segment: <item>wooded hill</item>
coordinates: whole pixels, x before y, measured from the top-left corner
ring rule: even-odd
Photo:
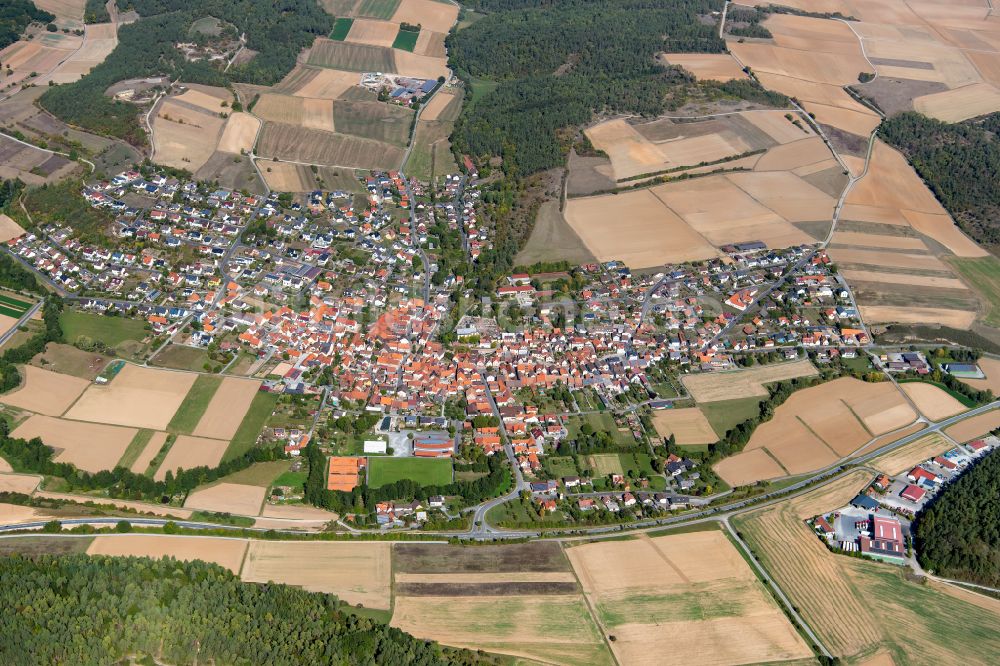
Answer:
[[[66,122],[100,134],[119,137],[139,146],[146,141],[139,120],[139,109],[133,104],[117,101],[103,94],[114,83],[127,79],[167,74],[172,80],[225,86],[228,82],[245,82],[264,85],[273,84],[293,68],[298,54],[318,36],[327,34],[332,29],[332,18],[313,0],[131,0],[130,6],[140,14],[142,20],[119,27],[119,44],[106,60],[77,82],[50,88],[40,99],[42,106]],[[248,63],[234,66],[225,73],[205,61],[187,62],[175,45],[189,39],[188,31],[194,21],[210,16],[232,24],[247,37],[247,48],[258,52]]]
[[[344,604],[332,595],[313,593],[282,585],[248,584],[219,565],[166,559],[97,557],[76,554],[59,556],[42,555],[32,559],[19,555],[0,557],[0,633],[0,662],[12,666],[32,664],[111,664],[133,655],[143,663],[198,664],[393,664],[419,666],[498,663],[487,656],[460,649],[443,648],[370,619],[349,615]]]
[[[28,25],[34,22],[43,23],[48,23],[55,20],[55,16],[45,11],[39,9],[29,0],[7,0],[0,4],[0,50],[19,40],[22,33]]]
[[[880,134],[883,138],[902,152],[949,212],[963,231],[995,254],[1000,246],[1000,189],[997,185],[997,176],[1000,172],[1000,139],[996,138],[1000,129],[1000,113],[992,114],[981,119],[955,124],[948,124],[911,111],[889,119],[882,123]]]

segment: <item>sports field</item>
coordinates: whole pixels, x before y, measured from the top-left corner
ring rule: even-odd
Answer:
[[[423,486],[436,485],[446,485],[452,483],[452,462],[450,458],[407,458],[385,457],[370,457],[368,461],[368,485],[377,488],[404,479],[412,480]]]

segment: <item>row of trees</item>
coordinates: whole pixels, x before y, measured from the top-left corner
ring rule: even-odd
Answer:
[[[915,545],[921,566],[939,575],[994,587],[1000,586],[1000,463],[1000,451],[994,451],[948,486],[918,517],[914,527]]]
[[[1000,128],[1000,113],[992,114],[978,121],[954,124],[945,123],[914,112],[907,112],[886,120],[881,127],[881,136],[891,144],[900,149],[963,230],[980,243],[991,246],[1000,246],[1000,188],[996,187],[996,174],[1000,173],[1000,141],[995,137]]]
[[[29,558],[20,555],[0,558],[0,628],[5,638],[0,644],[0,662],[13,666],[43,663],[115,663],[134,660],[139,663],[404,664],[415,666],[492,663],[493,659],[466,650],[443,648],[371,619],[350,615],[345,604],[332,595],[313,593],[289,586],[248,584],[220,566],[199,561],[181,562],[171,559],[96,557],[75,554]]]

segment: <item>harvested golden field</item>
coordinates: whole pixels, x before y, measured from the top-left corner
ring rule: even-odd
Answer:
[[[41,476],[23,474],[5,473],[0,473],[0,492],[5,492],[27,494],[32,494],[39,484],[41,480]]]
[[[671,65],[680,66],[700,80],[726,81],[747,78],[746,74],[732,56],[728,54],[663,53],[659,58]]]
[[[19,388],[7,394],[0,396],[0,402],[14,407],[49,416],[61,416],[79,397],[90,384],[89,381],[28,365],[19,368],[23,381]]]
[[[259,381],[225,377],[212,398],[202,417],[192,433],[194,436],[228,440],[234,436],[260,387]]]
[[[683,375],[682,382],[689,393],[698,402],[712,402],[754,396],[767,396],[768,392],[764,385],[793,378],[817,375],[816,369],[807,358],[791,362],[756,366],[752,368],[730,372],[714,372]]]
[[[852,284],[859,282],[870,282],[909,285],[915,287],[932,287],[965,290],[967,286],[958,278],[921,275],[865,270],[846,269],[839,272]]]
[[[252,152],[257,133],[260,127],[260,121],[249,113],[237,112],[231,114],[226,123],[217,148],[220,151],[238,154],[242,152]]]
[[[335,99],[340,97],[344,92],[360,84],[360,74],[356,72],[314,67],[309,67],[300,65],[295,68],[278,84],[274,87],[274,91],[309,98]]]
[[[191,469],[201,466],[217,467],[229,445],[229,441],[203,438],[184,435],[179,435],[169,450],[154,476],[155,481],[164,480],[167,470],[175,472],[178,468]]]
[[[925,115],[947,122],[953,123],[988,114],[1000,110],[1000,91],[992,85],[984,83],[975,83],[956,89],[923,96],[914,100],[914,109]]]
[[[226,123],[216,112],[212,113],[178,102],[179,98],[170,97],[162,99],[151,118],[154,161],[168,166],[195,171],[206,163],[215,151]],[[184,94],[189,95],[192,91]]]
[[[193,373],[176,372],[126,364],[109,384],[90,386],[65,416],[70,419],[131,426],[156,430],[164,430],[192,386],[196,377]]]
[[[86,4],[86,0],[32,0],[37,8],[50,13],[56,16],[57,20],[82,23],[84,19],[84,12]]]
[[[870,383],[850,378],[841,378],[796,392],[782,405],[775,410],[774,418],[758,427],[747,446],[747,450],[765,448],[792,474],[798,474],[822,468],[852,453],[875,436],[883,434],[911,423],[917,416],[890,382]]]
[[[833,245],[844,245],[865,248],[873,248],[926,251],[927,247],[921,239],[915,237],[892,235],[885,235],[870,233],[863,233],[837,230],[833,238]]]
[[[235,99],[232,93],[227,88],[195,84],[182,84],[188,89],[179,96],[174,97],[175,100],[196,106],[210,113],[216,114],[226,112]],[[224,101],[227,106],[222,106]]]
[[[391,19],[395,23],[409,23],[413,25],[421,25],[422,30],[429,30],[440,33],[447,33],[457,20],[459,6],[432,0],[402,0]]]
[[[609,665],[613,662],[599,630],[595,625],[582,595],[426,596],[396,596],[391,624],[419,638],[434,640],[447,645],[485,650],[552,664],[574,665],[579,664]]]
[[[713,466],[715,473],[732,487],[753,484],[759,481],[777,479],[788,475],[787,471],[763,448],[749,450],[745,450],[735,455],[724,458]]]
[[[942,308],[866,305],[859,303],[859,309],[865,321],[872,323],[905,323],[924,324],[931,322],[959,329],[968,329],[976,319],[976,312],[965,310],[955,310]]]
[[[713,530],[675,535],[579,545],[566,551],[605,632],[617,638],[611,645],[620,664],[688,664],[688,654],[697,649],[699,663],[714,664],[756,663],[809,657],[811,651],[722,531]],[[656,648],[668,639],[673,647],[668,652]]]
[[[641,268],[718,257],[719,253],[710,243],[665,206],[650,190],[637,190],[620,194],[571,199],[567,201],[565,215],[566,221],[591,253],[601,261],[620,260],[630,267]]]
[[[273,505],[269,504],[265,504],[261,516],[267,519],[286,519],[323,521],[327,522],[338,519],[338,514],[308,505],[284,504]]]
[[[188,496],[184,504],[185,508],[244,516],[253,516],[259,514],[267,488],[259,486],[223,482],[194,490]]]
[[[429,56],[437,58],[447,58],[447,53],[445,42],[447,37],[446,33],[435,32],[427,29],[422,29],[419,34],[413,52],[419,55]]]
[[[812,492],[732,519],[763,565],[813,629],[835,656],[846,658],[872,653],[880,646],[887,647],[903,663],[989,663],[1000,648],[1000,632],[995,631],[1000,616],[993,607],[986,608],[930,586],[908,580],[900,567],[836,555],[828,551],[803,520],[844,505],[852,496],[871,481],[871,475],[859,470]]]
[[[38,436],[47,445],[57,449],[56,461],[71,463],[81,470],[95,472],[114,469],[137,433],[136,429],[99,424],[64,420],[41,415],[34,415],[18,427],[11,435],[28,440]]]
[[[405,151],[400,147],[381,142],[277,123],[265,122],[260,135],[257,151],[262,157],[276,157],[280,159],[311,164],[370,169],[398,169]]]
[[[92,24],[85,26],[85,32],[82,46],[49,75],[41,78],[37,83],[47,85],[51,82],[59,84],[73,82],[90,72],[93,68],[102,63],[118,44],[116,26],[110,23],[105,24]]]
[[[710,444],[718,441],[718,437],[700,409],[696,408],[689,408],[685,409],[672,409],[658,410],[653,413],[653,424],[658,434],[662,437],[666,438],[673,435],[677,444],[684,445]]]
[[[868,462],[868,466],[875,468],[891,476],[899,474],[932,457],[942,453],[953,447],[953,443],[937,433],[932,433],[875,458]]]
[[[334,132],[335,128],[333,99],[321,99],[266,93],[259,98],[252,111],[253,115],[263,120]]]
[[[331,593],[351,604],[361,604],[367,608],[386,609],[391,608],[391,567],[389,543],[364,542],[354,543],[251,541],[242,573],[242,579],[249,582],[265,583],[270,581],[301,587],[309,591]]]
[[[45,40],[37,39],[30,41],[16,41],[0,51],[0,62],[5,67],[0,75],[0,87],[4,88],[22,83],[34,73],[44,76],[55,69],[78,49],[82,41],[79,37],[67,35],[59,35]]]
[[[946,429],[945,434],[959,442],[966,442],[986,434],[1000,426],[1000,410],[991,410],[993,411],[966,419]]]
[[[40,510],[26,506],[3,503],[0,503],[0,523],[5,524],[15,524],[28,523],[47,520],[53,516]]]
[[[921,382],[906,382],[900,386],[924,416],[933,421],[938,421],[965,411],[966,407],[954,397],[935,385]]]
[[[24,234],[25,230],[6,214],[0,214],[0,243],[6,243],[10,240],[17,238]]]
[[[420,117],[421,120],[431,121],[438,120],[449,106],[457,102],[460,104],[461,91],[455,92],[439,90],[423,108]],[[455,120],[450,114],[445,114],[447,120]]]
[[[269,161],[261,164],[261,170],[268,187],[275,191],[284,192],[308,192],[316,189],[316,177],[307,165]]]
[[[355,18],[345,41],[353,43],[358,43],[386,47],[391,47],[399,30],[399,24],[393,22],[360,18]]]
[[[417,54],[394,48],[392,52],[394,59],[394,71],[405,76],[427,79],[436,79],[443,76],[447,78],[449,73],[446,58]],[[434,0],[425,0],[431,4],[441,4]]]
[[[87,550],[87,555],[132,556],[158,558],[168,556],[184,561],[201,560],[218,564],[238,575],[247,547],[247,542],[242,540],[187,536],[153,535],[129,534],[131,535],[97,536]]]
[[[161,449],[165,443],[167,438],[167,433],[158,431],[153,433],[149,441],[142,451],[130,467],[130,469],[133,473],[142,474],[146,472],[156,455]]]

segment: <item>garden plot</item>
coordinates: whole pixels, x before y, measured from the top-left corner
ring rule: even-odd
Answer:
[[[91,385],[65,416],[71,419],[160,430],[164,430],[194,382],[196,374],[148,368],[126,364],[108,385]]]
[[[49,416],[61,416],[79,397],[90,384],[87,380],[53,372],[30,365],[19,368],[22,375],[22,385],[11,393],[0,396],[0,402],[14,407]]]
[[[616,639],[610,644],[620,664],[688,664],[688,655],[697,650],[701,664],[727,664],[775,661],[810,657],[811,651],[727,538],[717,530],[675,535],[579,545],[566,551],[605,632]],[[671,642],[671,650],[657,649],[667,639]]]
[[[153,535],[130,534],[128,535],[97,536],[87,550],[87,555],[127,556],[150,557],[156,559],[164,557],[172,557],[183,561],[200,560],[217,564],[237,574],[239,573],[247,547],[247,542],[242,540],[189,536]]]
[[[298,586],[313,592],[331,593],[350,604],[360,604],[367,608],[390,609],[391,559],[389,543],[348,543],[252,541],[242,572],[243,581],[264,583],[273,582]]]
[[[15,437],[26,439],[39,438],[48,446],[55,448],[58,452],[54,461],[71,463],[81,470],[92,472],[114,469],[136,434],[136,429],[99,424],[64,420],[41,415],[33,415],[11,434]]]

